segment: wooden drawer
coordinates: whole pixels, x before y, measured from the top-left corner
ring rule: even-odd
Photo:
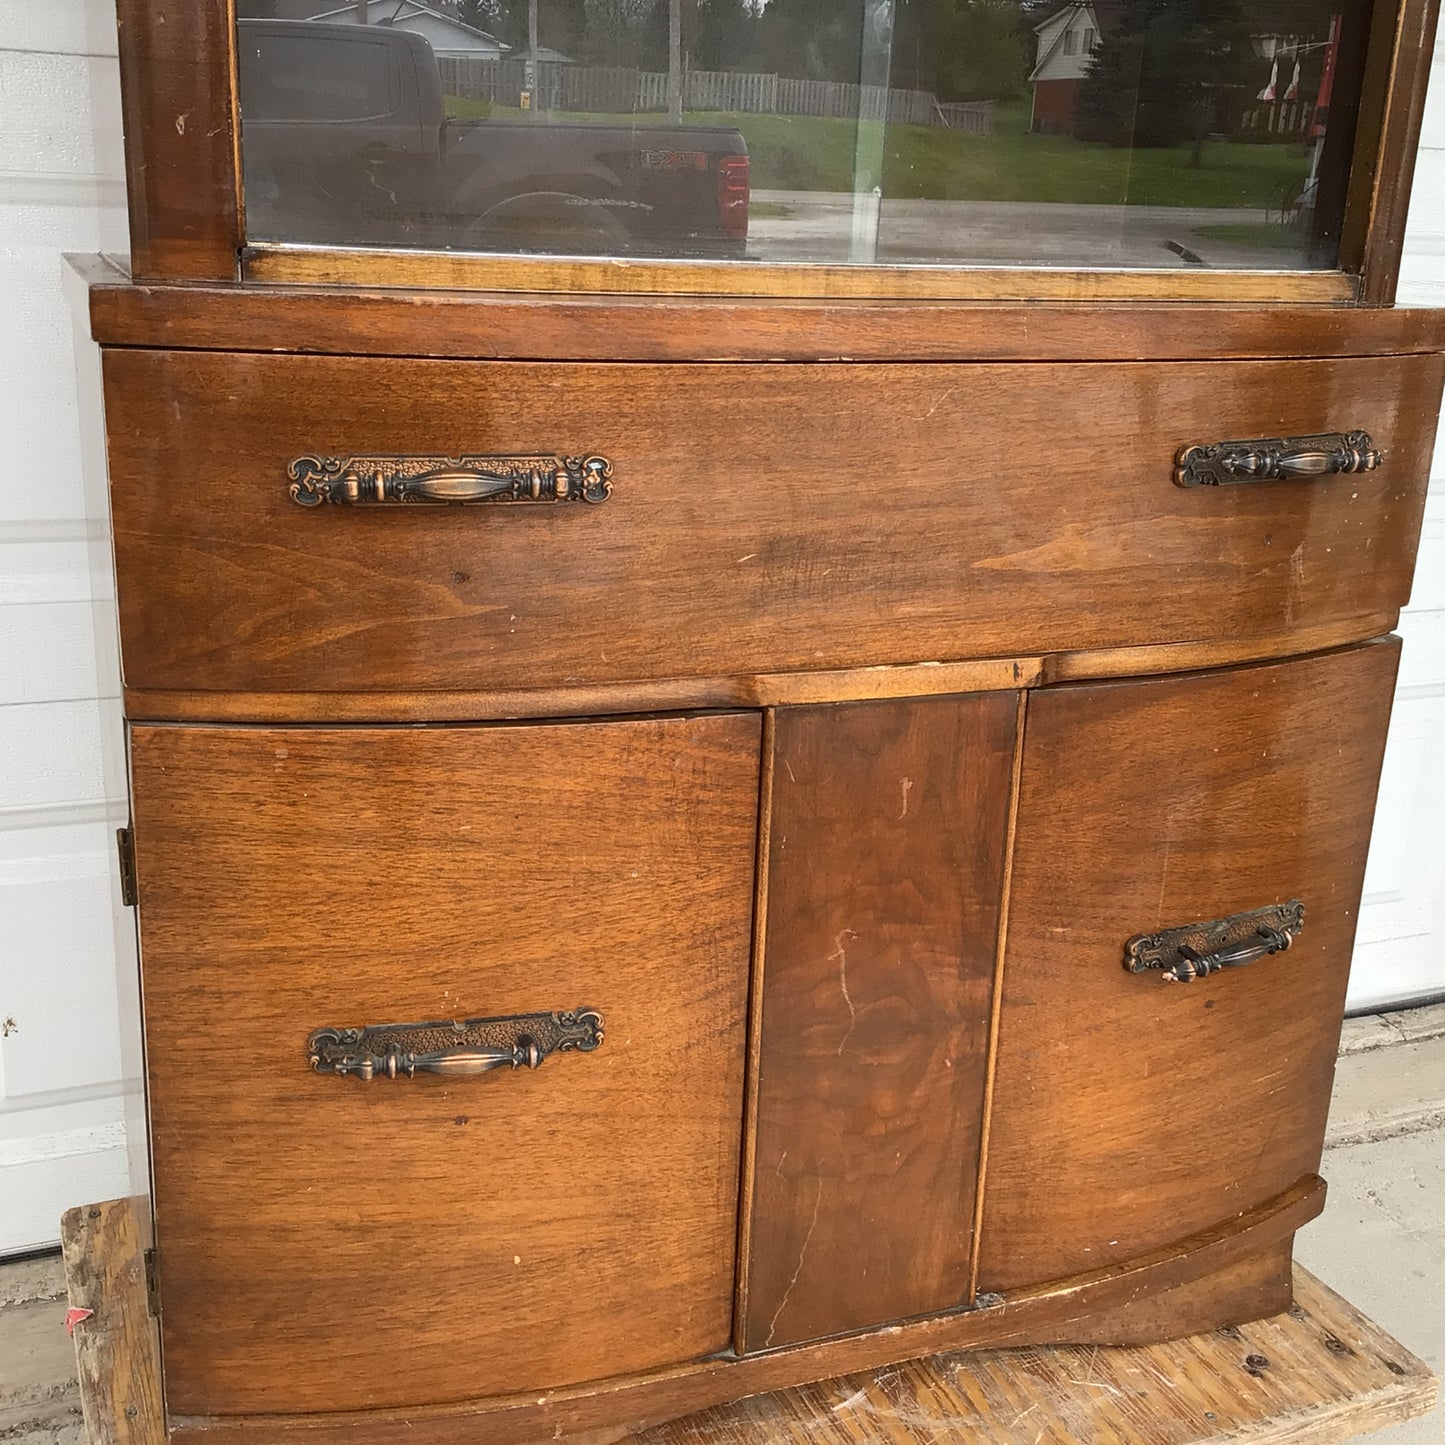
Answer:
[[[727,1347],[731,1327],[760,730],[758,716],[739,714],[602,724],[417,730],[137,728],[132,745],[152,1138],[168,1409],[179,1416],[399,1407],[554,1387],[704,1356]],[[362,1080],[308,1069],[308,1037],[317,1029],[584,1009],[603,1014],[605,1042],[592,1052],[557,1052],[534,1070]]]
[[[1139,682],[1070,687],[1033,695],[1028,704],[981,1237],[980,1290],[1007,1291],[1108,1267],[1234,1220],[1318,1170],[1399,645],[1394,639],[1295,662]],[[1184,983],[1123,967],[1129,938],[1298,900],[1304,905],[1304,924],[1289,950]]]
[[[106,354],[115,532],[126,682],[132,689],[296,691],[525,689],[826,668],[1267,635],[1397,610],[1407,600],[1442,374],[1440,357],[1396,356],[1309,361],[962,365],[580,365],[117,351]],[[287,464],[298,457],[602,454],[614,464],[614,492],[603,505],[300,507],[288,498]],[[1387,460],[1373,473],[1185,490],[1171,480],[1181,445],[1367,428]]]

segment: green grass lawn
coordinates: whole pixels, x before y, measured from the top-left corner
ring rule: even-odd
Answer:
[[[885,144],[884,195],[891,198],[1258,208],[1277,210],[1306,177],[1309,159],[1303,147],[1214,141],[1205,144],[1202,166],[1192,166],[1190,147],[1132,151],[1063,137],[1029,134],[1027,99],[1000,105],[994,135],[978,136],[936,127],[889,126]],[[686,124],[736,126],[748,141],[753,189],[851,191],[857,126],[849,120],[817,117],[688,112]],[[521,118],[518,109],[449,97],[448,113],[475,118]],[[667,125],[664,113],[642,113],[629,118],[613,115],[566,115],[566,121],[613,123],[628,119],[638,125]]]

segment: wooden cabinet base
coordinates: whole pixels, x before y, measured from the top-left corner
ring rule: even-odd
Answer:
[[[1289,1234],[1322,1203],[1323,1184],[1313,1178],[1225,1234],[1190,1241],[1191,1249],[951,1318],[733,1362],[715,1361],[661,1378],[616,1381],[569,1402],[554,1400],[560,1423],[539,1431],[535,1414],[520,1402],[407,1413],[408,1440],[516,1442],[571,1437],[581,1445],[710,1445],[765,1445],[793,1430],[820,1444],[911,1441],[920,1423],[934,1440],[1010,1445],[1056,1426],[1078,1438],[1081,1419],[1124,1445],[1190,1445],[1216,1439],[1287,1440],[1335,1441],[1424,1415],[1434,1407],[1438,1383],[1427,1366],[1303,1270],[1289,1271]],[[62,1223],[71,1307],[94,1312],[74,1327],[84,1414],[92,1445],[160,1445],[168,1436],[160,1405],[158,1352],[146,1306],[145,1272],[131,1200],[72,1209]],[[259,1442],[284,1436],[315,1444],[388,1438],[401,1417],[377,1415],[170,1421],[170,1438]],[[1080,1341],[1076,1347],[932,1355],[872,1374],[917,1350],[1047,1341],[1053,1337]],[[1202,1332],[1170,1343],[1099,1354],[1090,1344],[1183,1329]],[[714,1400],[742,1389],[777,1391],[708,1409]],[[855,1372],[810,1389],[786,1388],[789,1381],[824,1379],[830,1370]],[[1266,1309],[1271,1317],[1235,1327]]]
[[[954,1349],[1148,1344],[1276,1314],[1290,1301],[1292,1234],[1323,1206],[1317,1174],[1399,644],[1385,635],[1409,596],[1445,361],[1432,334],[1384,347],[1374,320],[1256,354],[1208,335],[1179,354],[1121,347],[1115,321],[1079,313],[1079,338],[1048,356],[954,350],[899,364],[791,353],[714,363],[711,349],[593,355],[238,345],[134,334],[104,353],[114,549],[129,732],[130,823],[120,846],[138,917],[144,1017],[148,1227],[169,1439],[359,1445],[405,1428],[411,1445],[508,1445],[632,1429]]]

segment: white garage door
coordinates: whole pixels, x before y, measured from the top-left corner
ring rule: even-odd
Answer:
[[[116,737],[117,687],[99,685],[89,561],[97,530],[87,524],[71,320],[62,289],[61,252],[124,248],[114,18],[111,0],[0,0],[0,293],[6,310],[0,329],[0,532],[0,1254],[54,1242],[62,1209],[125,1191],[114,929],[131,927],[111,891],[113,833],[125,804],[105,782],[102,737]],[[97,147],[95,120],[107,134]]]
[[[1445,995],[1445,442],[1437,448],[1413,595],[1400,627],[1405,643],[1366,883],[1349,998],[1352,1009],[1381,1006]],[[1411,207],[1399,297],[1401,305],[1445,306],[1445,30],[1437,42]]]

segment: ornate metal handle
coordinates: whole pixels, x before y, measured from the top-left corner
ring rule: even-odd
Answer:
[[[1352,432],[1186,446],[1177,453],[1174,480],[1180,487],[1215,486],[1280,479],[1311,478],[1324,475],[1361,473],[1377,469],[1384,459],[1367,431],[1357,430]]]
[[[313,507],[326,503],[360,506],[403,504],[461,505],[547,504],[574,501],[600,505],[612,494],[612,465],[605,457],[525,456],[413,457],[389,456],[333,458],[298,457],[288,465],[289,497],[300,506]]]
[[[352,1076],[365,1080],[423,1073],[469,1077],[502,1068],[537,1068],[551,1053],[594,1051],[604,1040],[602,1015],[593,1009],[414,1024],[375,1025],[352,1029],[320,1028],[308,1038],[309,1063],[316,1072]]]
[[[1159,969],[1165,982],[1189,982],[1223,969],[1242,967],[1268,955],[1288,950],[1304,924],[1304,905],[1294,900],[1217,920],[1190,924],[1151,934],[1136,935],[1124,945],[1124,967],[1133,974]]]

